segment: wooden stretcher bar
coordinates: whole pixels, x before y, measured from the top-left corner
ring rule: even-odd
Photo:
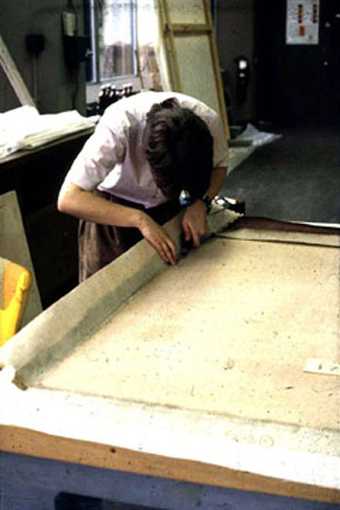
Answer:
[[[170,25],[166,24],[165,29],[165,31],[169,31],[171,30],[175,33],[202,33],[211,34],[212,32],[212,27],[208,25],[204,24],[191,24],[187,23],[189,24],[176,24]]]
[[[153,476],[219,487],[236,489],[258,493],[272,494],[328,503],[340,503],[340,490],[320,487],[263,476],[258,474],[230,469],[215,465],[134,451],[108,444],[108,445],[93,442],[76,440],[13,426],[0,426],[0,451],[25,455],[58,461],[126,472],[140,475]]]
[[[4,72],[12,86],[22,106],[23,105],[28,105],[35,106],[33,99],[22,78],[19,72],[15,63],[10,54],[4,41],[0,34],[0,64]]]

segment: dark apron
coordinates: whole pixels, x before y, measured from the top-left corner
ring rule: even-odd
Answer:
[[[123,227],[117,227],[109,225],[103,225],[84,220],[80,220],[79,225],[78,239],[79,255],[79,282],[83,281],[100,269],[114,260],[143,238],[137,228]],[[103,192],[96,192],[102,197],[112,202],[144,211],[159,224],[161,225],[167,222],[179,212],[180,208],[178,201],[169,201],[156,207],[147,209],[142,205],[126,201]]]

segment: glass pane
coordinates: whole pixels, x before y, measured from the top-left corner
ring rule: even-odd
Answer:
[[[98,20],[99,54],[99,67],[101,80],[109,79],[115,76],[134,74],[134,31],[133,27],[134,17],[134,3],[130,0],[102,0],[99,4]]]
[[[138,46],[139,72],[142,85],[142,88],[158,90],[162,90],[163,86],[160,73],[159,64],[159,59],[158,50],[160,46],[160,38],[159,13],[157,0],[138,0],[137,7],[137,36]]]

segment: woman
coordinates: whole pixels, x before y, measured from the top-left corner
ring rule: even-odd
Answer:
[[[171,92],[142,92],[136,95],[121,100],[107,108],[96,129],[74,162],[65,179],[58,198],[58,210],[80,218],[79,243],[80,280],[83,280],[113,260],[143,237],[151,244],[165,262],[176,264],[176,247],[162,225],[180,210],[179,195],[185,189],[191,199],[183,216],[182,225],[186,241],[191,241],[196,248],[207,229],[207,207],[212,199],[221,189],[227,168],[228,149],[221,122],[216,112],[198,100],[182,94]]]

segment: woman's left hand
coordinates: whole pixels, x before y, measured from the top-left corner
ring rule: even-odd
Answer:
[[[196,248],[200,246],[201,237],[205,235],[207,232],[208,227],[207,222],[207,213],[206,206],[203,201],[198,199],[192,205],[187,208],[182,221],[182,225],[184,233],[185,241],[189,241],[192,240],[193,244]]]

